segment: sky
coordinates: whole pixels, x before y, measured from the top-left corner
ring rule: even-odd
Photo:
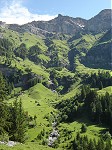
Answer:
[[[24,24],[36,20],[34,21],[42,20],[47,21],[57,17],[58,14],[61,14],[65,16],[70,16],[75,18],[76,17],[80,17],[85,19],[89,19],[98,14],[101,10],[106,9],[110,9],[111,7],[112,0],[0,0],[0,21],[6,22],[6,23],[10,24],[14,23],[19,24]]]

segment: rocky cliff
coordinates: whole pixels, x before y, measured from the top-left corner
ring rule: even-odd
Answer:
[[[8,25],[8,28],[19,32],[28,32],[41,36],[46,36],[46,37],[61,33],[62,34],[73,35],[79,32],[81,32],[99,33],[107,30],[110,29],[111,23],[111,9],[106,9],[102,11],[99,14],[88,20],[87,20],[80,18],[74,18],[67,16],[63,16],[60,14],[55,18],[53,20],[47,21],[33,21],[33,22],[22,25],[21,26],[19,25],[14,24]]]

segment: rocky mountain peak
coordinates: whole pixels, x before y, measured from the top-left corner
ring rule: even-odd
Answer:
[[[107,9],[103,10],[98,14],[89,20],[88,20],[86,28],[88,31],[96,33],[102,32],[110,29],[111,27],[111,16],[112,10],[110,9]]]
[[[106,18],[107,15],[111,15],[112,11],[112,9],[105,9],[101,11],[98,15],[105,16]]]
[[[82,19],[84,18],[78,18],[80,17],[75,18],[67,16],[64,16],[60,14],[55,18],[49,21],[33,21],[24,25],[18,26],[20,25],[8,25],[8,28],[19,32],[30,32],[37,35],[42,36],[51,36],[55,34],[61,33],[62,34],[74,35],[80,32],[84,32],[97,33],[104,32],[110,29],[111,23],[111,9],[104,9],[106,10],[102,10],[100,13],[88,20]]]
[[[63,17],[63,15],[59,14],[58,13],[58,18]]]

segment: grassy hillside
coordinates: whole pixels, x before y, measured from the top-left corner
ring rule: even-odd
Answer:
[[[82,61],[85,65],[89,67],[96,68],[111,69],[111,54],[110,56],[111,52],[111,30],[107,31],[98,41],[97,40],[95,44],[90,50],[87,54],[85,58],[84,57],[84,61]]]
[[[4,146],[0,145],[0,149],[3,150],[7,150],[5,149],[10,150],[54,150],[54,149],[49,147],[40,145],[35,142],[32,143],[20,144],[16,146],[12,147]],[[61,150],[61,148],[56,149],[59,150]]]
[[[101,54],[105,57],[106,50],[110,50],[106,44],[110,44],[110,40],[108,37],[108,32],[104,34],[103,32],[99,34],[95,35],[89,34],[85,34],[75,35],[68,40],[61,40],[54,38],[49,38],[43,39],[35,35],[28,33],[21,33],[17,32],[4,28],[0,28],[1,41],[0,50],[0,69],[4,76],[4,81],[6,78],[6,86],[8,86],[9,90],[6,94],[7,94],[7,98],[8,104],[13,104],[14,100],[21,100],[23,105],[24,110],[30,119],[25,136],[26,142],[13,147],[8,147],[4,145],[0,145],[0,150],[23,150],[51,150],[55,149],[60,150],[70,149],[70,144],[72,143],[78,132],[80,132],[81,136],[87,135],[90,140],[95,138],[97,142],[103,134],[109,131],[109,126],[102,123],[93,122],[85,115],[85,111],[82,117],[77,117],[70,122],[57,120],[61,112],[64,108],[65,113],[62,115],[66,118],[66,113],[70,113],[73,110],[74,115],[79,114],[85,109],[85,93],[81,93],[83,88],[85,88],[83,92],[88,92],[88,86],[92,91],[96,90],[96,95],[104,96],[107,91],[110,95],[110,105],[111,103],[112,87],[110,84],[111,78],[110,74],[112,73],[106,65],[101,69],[103,67],[100,67],[102,63],[100,58],[99,67],[94,68],[91,62],[92,61],[88,61],[89,66],[83,62],[85,58],[91,54],[95,56]],[[54,129],[52,124],[55,120],[57,124],[55,128],[59,133],[59,137],[54,146],[55,148],[48,147],[48,140],[50,135]],[[25,57],[23,58],[15,53],[16,47],[18,47],[18,51],[22,53],[26,49]],[[87,128],[87,132],[83,133],[81,131],[82,124],[86,124]],[[61,110],[55,107],[62,102],[64,103]],[[23,43],[27,46],[21,51],[21,47],[19,47]],[[4,43],[3,38],[8,39],[9,43],[9,47],[7,44],[7,39]],[[95,81],[90,75],[95,75]],[[101,75],[101,81],[97,82],[97,81]],[[106,82],[103,88],[102,81]],[[92,105],[98,103],[93,101]],[[28,85],[27,88],[22,84]],[[102,75],[98,72],[103,72],[103,75]],[[75,101],[75,97],[77,97],[77,101]],[[74,109],[71,107],[75,105]],[[104,74],[108,71],[107,75]],[[104,51],[102,51],[102,45]],[[69,108],[69,102],[71,110]],[[92,98],[88,99],[91,101]],[[34,47],[31,49],[32,45]],[[33,117],[36,116],[36,119]],[[80,96],[84,96],[83,98]]]
[[[23,104],[23,106],[25,110],[26,111],[27,111],[29,115],[33,117],[35,114],[37,117],[37,126],[34,128],[28,129],[27,135],[28,137],[28,141],[31,141],[35,139],[40,132],[41,131],[44,129],[46,130],[46,132],[52,129],[51,126],[51,122],[48,121],[50,121],[50,120],[47,120],[46,120],[45,116],[49,116],[51,112],[55,112],[55,111],[51,105],[52,102],[56,101],[56,97],[57,95],[50,90],[45,87],[40,83],[31,88],[27,91],[24,91],[18,98],[18,100],[21,99]],[[14,97],[13,99],[10,99],[9,102],[10,103],[14,101]],[[52,118],[51,120],[51,121],[52,121]]]

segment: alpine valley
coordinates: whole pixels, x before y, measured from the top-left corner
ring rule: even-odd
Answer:
[[[48,21],[34,21],[23,25],[13,24],[7,24],[4,22],[0,21],[0,150],[55,150],[112,150],[112,74],[111,70],[112,65],[111,24],[112,9],[105,9],[91,19],[87,20],[80,18],[75,18],[67,16],[63,16],[60,14],[52,20]]]

